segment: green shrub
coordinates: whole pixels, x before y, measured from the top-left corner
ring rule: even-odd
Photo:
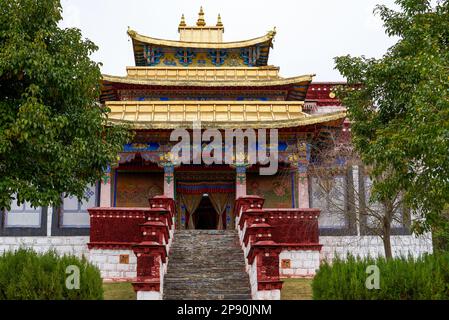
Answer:
[[[419,258],[405,257],[386,260],[382,258],[356,258],[350,255],[344,260],[336,257],[331,264],[326,262],[321,265],[312,283],[313,298],[317,300],[370,300],[374,299],[393,300],[406,300],[449,299],[449,253],[444,254],[424,255]],[[380,272],[380,289],[367,289],[365,285],[366,279],[371,273],[366,272],[368,265],[376,265]]]
[[[54,250],[43,254],[39,254],[29,249],[20,249],[14,252],[5,252],[0,258],[0,300],[8,299],[23,300],[82,300],[103,299],[103,292],[102,281],[99,269],[87,262],[85,258],[80,259],[74,256],[59,256]],[[66,273],[67,267],[72,265],[78,267],[80,271],[79,289],[68,289],[66,285],[66,279],[72,273]]]

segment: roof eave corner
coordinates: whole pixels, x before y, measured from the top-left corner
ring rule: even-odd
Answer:
[[[128,36],[129,36],[133,39],[137,36],[137,32],[134,30],[133,30],[128,26],[127,32]]]
[[[274,25],[273,29],[267,32],[267,35],[270,41],[270,47],[273,48],[273,43],[276,33],[277,33],[276,28]]]

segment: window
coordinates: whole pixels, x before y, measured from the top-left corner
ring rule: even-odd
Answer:
[[[78,197],[69,196],[65,197],[63,201],[63,205],[61,209],[60,222],[60,226],[64,228],[88,228],[90,224],[89,214],[87,210],[89,208],[95,207],[97,202],[97,198],[96,185],[87,188],[85,194],[88,198],[88,200],[79,201]]]
[[[32,207],[28,202],[18,205],[14,199],[11,205],[11,210],[6,212],[5,215],[4,225],[6,228],[11,227],[18,228],[16,227],[37,228],[41,228],[41,222],[42,208],[39,207],[37,208]]]
[[[319,226],[323,229],[345,229],[347,226],[347,215],[345,203],[345,176],[334,176],[332,177],[323,178],[315,177],[311,177],[310,181],[311,185],[311,196],[310,198],[311,202],[310,207],[315,208],[319,208],[321,211],[319,219]]]
[[[372,233],[372,230],[381,230],[383,221],[382,220],[385,211],[384,204],[377,202],[372,203],[369,201],[371,194],[372,182],[369,176],[365,175],[364,178],[360,178],[360,183],[363,183],[363,187],[364,193],[360,194],[364,196],[363,203],[364,208],[359,208],[367,214],[360,217],[362,233]],[[402,230],[407,233],[409,232],[406,230],[409,218],[409,214],[404,208],[401,199],[397,199],[393,204],[394,208],[394,215],[391,223],[392,233],[398,232]]]

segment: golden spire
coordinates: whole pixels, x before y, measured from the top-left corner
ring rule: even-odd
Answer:
[[[179,24],[179,27],[186,27],[186,24],[184,14],[182,14],[181,20]]]
[[[204,14],[202,6],[200,8],[199,16],[197,22],[197,26],[204,27],[206,25],[204,17]]]
[[[222,23],[220,14],[218,14],[218,17],[216,26],[219,27],[223,27],[223,23]]]

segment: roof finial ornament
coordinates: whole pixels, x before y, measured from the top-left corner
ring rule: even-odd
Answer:
[[[199,16],[197,22],[197,26],[204,27],[206,25],[204,17],[204,13],[202,5],[200,8]]]
[[[179,27],[186,27],[185,17],[183,13],[181,19],[181,20],[179,24]]]
[[[223,24],[221,20],[221,15],[219,14],[218,13],[218,17],[216,26],[219,27],[223,27]]]

